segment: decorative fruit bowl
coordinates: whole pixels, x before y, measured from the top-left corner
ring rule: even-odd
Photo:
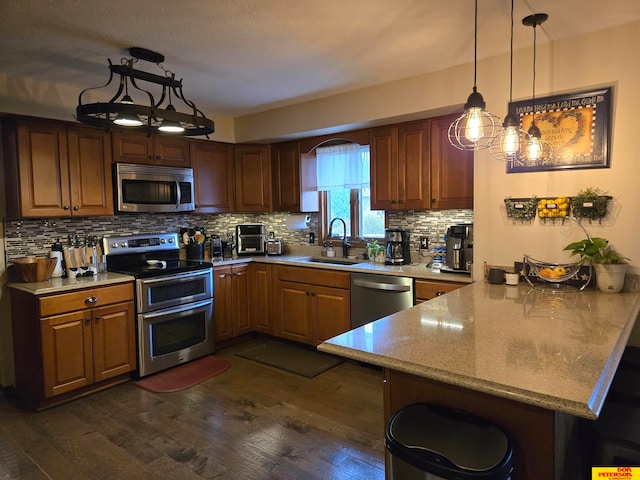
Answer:
[[[537,260],[525,255],[525,261],[529,266],[531,270],[539,279],[553,283],[558,283],[566,281],[574,277],[580,271],[581,264],[575,263],[560,264],[541,261]]]
[[[524,255],[522,267],[522,274],[528,283],[535,288],[540,288],[553,291],[582,291],[591,282],[593,269],[590,264],[584,265],[577,263],[555,263],[547,262],[535,259],[527,255]]]
[[[27,283],[38,282],[42,282],[49,279],[54,270],[58,260],[57,258],[33,257],[21,257],[13,259],[13,264],[15,269],[22,280]]]

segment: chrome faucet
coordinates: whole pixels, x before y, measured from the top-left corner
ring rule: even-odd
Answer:
[[[348,249],[353,246],[347,241],[346,230],[346,224],[344,220],[338,217],[332,219],[329,225],[329,237],[332,238],[332,233],[333,223],[338,220],[338,221],[342,222],[343,228],[343,234],[342,238],[343,244],[342,246],[343,250],[343,258],[347,258],[348,254]]]

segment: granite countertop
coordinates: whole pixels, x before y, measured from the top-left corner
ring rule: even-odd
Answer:
[[[7,283],[7,287],[27,292],[36,295],[44,295],[62,293],[80,289],[95,287],[107,286],[113,284],[131,282],[135,280],[133,276],[109,272],[95,275],[90,277],[68,278],[52,278],[48,281],[31,283],[19,282],[11,282]]]
[[[465,283],[472,283],[472,278],[469,274],[442,273],[438,271],[427,268],[427,264],[421,263],[415,263],[410,265],[394,266],[362,260],[358,263],[350,265],[339,265],[333,264],[308,262],[311,256],[297,255],[290,255],[266,256],[258,256],[240,257],[216,262],[212,262],[213,267],[229,265],[240,263],[252,262],[267,263],[281,265],[289,265],[313,268],[336,270],[354,273],[368,273],[410,277],[418,279],[423,279],[454,282]]]
[[[590,419],[598,417],[619,362],[640,310],[640,295],[636,293],[607,294],[591,289],[575,293],[551,293],[523,284],[519,286],[493,285],[483,282],[476,282],[414,307],[381,319],[328,340],[317,347],[321,351],[541,407]]]

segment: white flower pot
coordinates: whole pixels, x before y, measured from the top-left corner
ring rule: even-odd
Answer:
[[[596,283],[599,290],[603,292],[612,293],[617,293],[622,290],[624,283],[625,275],[629,264],[606,265],[604,264],[595,264],[594,267],[596,274]]]

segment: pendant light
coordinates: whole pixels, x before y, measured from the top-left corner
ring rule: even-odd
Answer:
[[[120,113],[115,116],[113,123],[119,126],[126,127],[134,127],[141,126],[144,124],[137,115],[124,113]],[[125,78],[125,94],[121,100],[120,103],[128,105],[132,105],[134,103],[128,92],[128,83]]]
[[[491,155],[498,160],[505,161],[516,164],[520,156],[522,143],[528,139],[528,133],[521,129],[519,117],[512,112],[508,112],[504,120],[502,129],[499,135],[495,139],[490,148]],[[509,104],[512,103],[513,72],[513,48],[514,14],[514,0],[511,0],[510,50],[510,81]]]
[[[475,0],[474,27],[474,83],[473,90],[464,107],[464,111],[462,115],[452,122],[449,128],[448,133],[450,143],[455,147],[462,150],[477,150],[489,148],[499,131],[500,119],[487,111],[485,102],[482,96],[477,90],[476,82],[477,72],[477,37],[478,1]]]
[[[536,63],[536,26],[542,24],[548,19],[548,15],[543,13],[539,13],[525,17],[522,21],[523,25],[533,27],[533,84],[532,107],[532,120],[530,128],[528,130],[529,138],[523,143],[520,158],[520,163],[526,165],[542,165],[548,163],[551,159],[553,155],[553,149],[551,145],[541,138],[541,132],[535,123],[535,116],[536,112],[535,99]]]

